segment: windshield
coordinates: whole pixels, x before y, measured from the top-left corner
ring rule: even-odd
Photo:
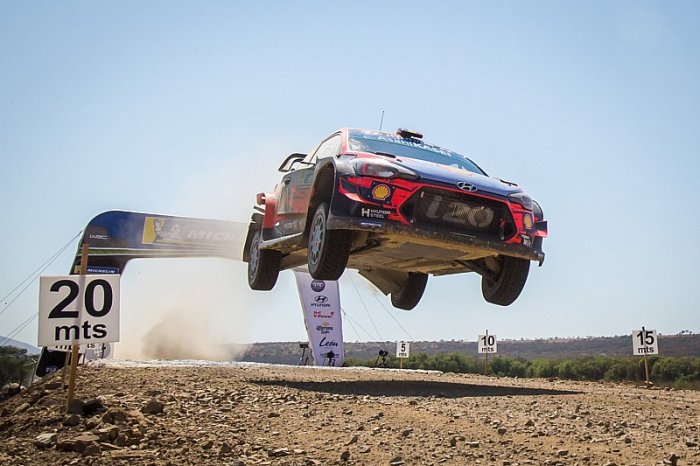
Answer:
[[[385,133],[351,132],[349,136],[349,150],[393,155],[399,157],[411,158],[464,169],[478,174],[487,175],[477,165],[467,158],[450,150],[424,143],[415,139],[407,139]]]

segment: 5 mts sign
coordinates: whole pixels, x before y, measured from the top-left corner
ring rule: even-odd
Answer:
[[[410,350],[410,343],[408,342],[403,341],[399,341],[397,342],[396,353],[396,357],[399,358],[409,358]]]
[[[75,275],[60,277],[40,277],[39,325],[38,346],[55,346],[69,344],[118,342],[119,338],[119,283],[120,275]]]

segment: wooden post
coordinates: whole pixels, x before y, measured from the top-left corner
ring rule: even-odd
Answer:
[[[647,347],[645,347],[645,351],[643,357],[644,357],[645,373],[646,381],[645,383],[647,387],[650,385],[650,381],[649,368],[647,352]]]
[[[484,354],[485,359],[484,366],[484,375],[488,377],[488,352],[487,350]],[[484,346],[486,347],[488,344],[488,329],[486,329],[485,333],[485,337]]]
[[[70,363],[70,358],[71,352],[66,350],[66,354],[62,371],[61,384],[61,389],[65,389],[65,381],[69,363]]]
[[[404,358],[399,358],[400,360],[400,369],[403,369],[403,364]]]
[[[79,344],[73,343],[71,350],[71,363],[69,381],[68,393],[66,405],[66,411],[68,411],[70,404],[73,400],[75,395],[75,388],[78,358],[79,348]],[[89,253],[89,243],[82,243],[80,275],[83,276],[87,274],[88,259]],[[82,319],[82,302],[78,301],[78,319]]]

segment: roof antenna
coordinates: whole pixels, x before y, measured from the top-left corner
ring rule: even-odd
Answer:
[[[382,130],[384,114],[384,110],[382,110],[380,123],[379,127],[379,131],[381,131]]]

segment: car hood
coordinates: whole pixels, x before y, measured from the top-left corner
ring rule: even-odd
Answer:
[[[514,193],[524,191],[519,187],[512,183],[507,183],[498,179],[483,175],[459,168],[411,158],[400,157],[390,161],[411,170],[421,177],[422,181],[428,181],[455,186],[460,182],[464,182],[475,186],[478,190],[502,196],[507,196]]]

